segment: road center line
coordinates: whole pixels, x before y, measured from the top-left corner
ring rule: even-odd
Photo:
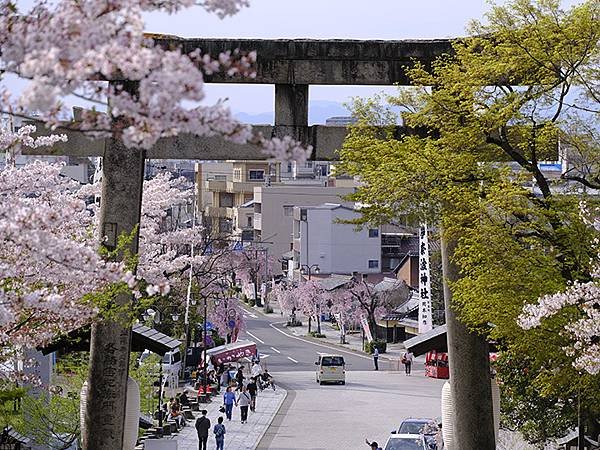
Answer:
[[[279,350],[273,347],[270,347],[271,349],[277,353],[281,353]]]
[[[296,363],[298,363],[298,361],[288,356],[287,359],[288,359],[293,362]]]
[[[248,331],[246,331],[247,334],[258,341],[262,344],[265,344],[265,342],[250,332]]]

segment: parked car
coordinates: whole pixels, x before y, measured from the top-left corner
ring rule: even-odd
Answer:
[[[400,425],[397,431],[393,431],[392,433],[405,434],[419,434],[423,435],[427,444],[429,449],[436,449],[435,437],[439,429],[436,419],[426,418],[406,418]]]
[[[429,450],[428,446],[423,435],[419,434],[391,434],[387,441],[385,445],[384,450]]]

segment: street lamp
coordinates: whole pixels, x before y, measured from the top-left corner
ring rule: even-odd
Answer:
[[[300,269],[300,273],[303,275],[308,275],[308,280],[310,280],[313,273],[318,275],[320,272],[320,268],[318,264],[314,264],[312,265],[301,265]]]
[[[142,314],[144,321],[152,320],[154,324],[160,324],[162,315],[163,317],[166,310],[172,308],[177,308],[178,305],[168,305],[162,309],[154,305],[153,308],[146,309]],[[164,355],[161,355],[159,370],[159,378],[158,411],[159,428],[162,428],[163,424],[163,418],[162,401],[163,393],[162,389],[163,385],[163,363]],[[171,315],[172,321],[177,321],[179,318],[179,313],[175,310]]]

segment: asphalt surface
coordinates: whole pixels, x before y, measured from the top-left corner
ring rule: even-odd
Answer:
[[[343,355],[347,365],[347,371],[361,371],[373,369],[373,363],[370,357],[320,343],[308,338],[304,338],[293,335],[293,328],[286,328],[284,318],[275,316],[265,316],[257,312],[245,312],[246,328],[244,337],[255,342],[261,357],[261,363],[268,368],[269,372],[308,371],[314,372],[318,352],[337,353]]]
[[[288,390],[287,397],[259,444],[257,449],[290,450],[367,449],[365,438],[376,441],[383,447],[392,429],[396,429],[405,417],[437,417],[441,415],[440,406],[441,389],[444,381],[425,378],[422,364],[416,364],[410,377],[401,372],[386,371],[387,363],[380,360],[380,371],[374,371],[371,357],[335,347],[331,347],[310,339],[292,335],[294,330],[284,327],[284,318],[277,316],[265,316],[258,312],[252,311],[246,313],[246,331],[244,337],[256,342],[261,355],[261,361],[273,375],[277,384]],[[341,353],[348,364],[346,385],[320,385],[315,382],[315,363],[318,352]]]

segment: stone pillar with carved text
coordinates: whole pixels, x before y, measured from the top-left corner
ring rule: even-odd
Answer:
[[[126,321],[126,317],[113,320],[101,320],[93,324],[90,345],[90,366],[88,378],[87,406],[84,419],[83,446],[84,450],[98,450],[121,449],[123,441],[131,335],[131,330]],[[101,227],[102,245],[110,250],[116,248],[119,236],[134,233],[133,241],[128,245],[132,252],[137,253],[144,171],[145,151],[127,148],[118,139],[107,139],[103,160],[103,169],[100,220]],[[125,294],[116,297],[114,301],[126,311],[132,303],[132,296]]]

